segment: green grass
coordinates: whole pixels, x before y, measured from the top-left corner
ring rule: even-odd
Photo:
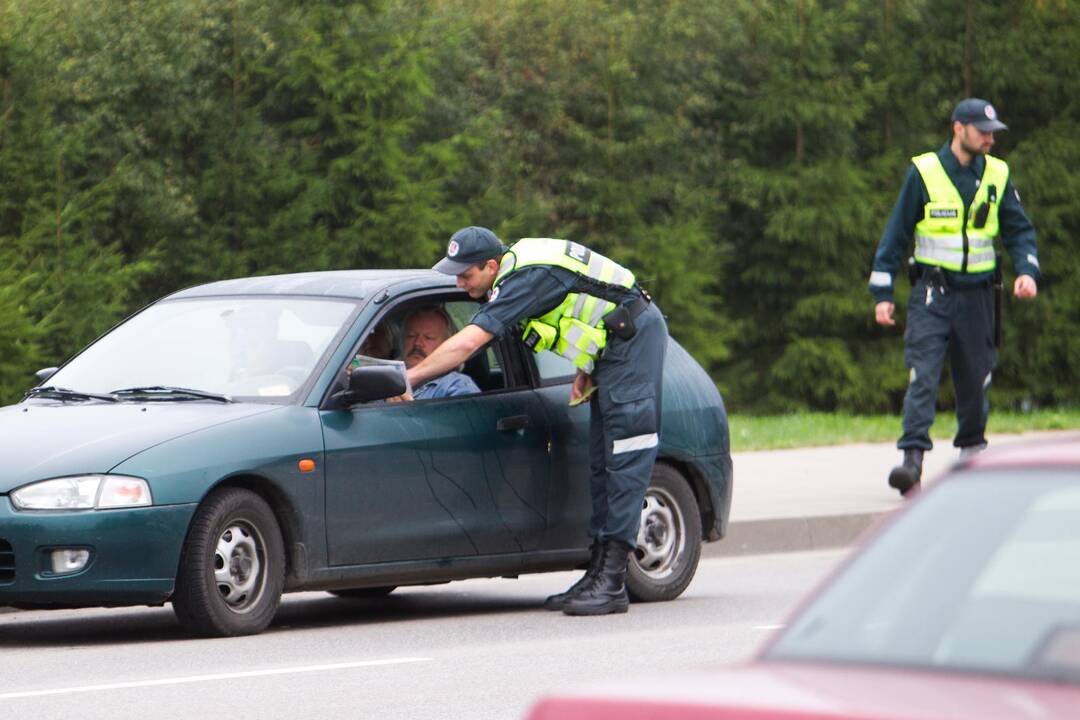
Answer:
[[[838,414],[803,412],[776,416],[751,416],[732,414],[729,419],[733,452],[869,442],[883,442],[896,441],[901,431],[900,415],[877,415],[861,416]],[[987,433],[1016,433],[1045,430],[1080,429],[1080,408],[1036,409],[1028,413],[991,411]],[[954,413],[938,413],[931,434],[935,441],[950,443],[956,431],[956,419]]]

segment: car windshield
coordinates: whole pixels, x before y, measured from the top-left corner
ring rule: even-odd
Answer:
[[[169,399],[168,388],[183,388],[236,397],[288,398],[305,384],[332,339],[337,335],[355,307],[353,302],[292,297],[218,297],[168,301],[155,304],[109,332],[46,381],[49,386],[83,392],[104,393],[143,388],[156,399]],[[171,397],[190,400],[195,396],[178,392]]]
[[[932,489],[855,558],[797,617],[766,652],[765,659],[835,661],[1004,673],[1080,684],[1080,484],[1074,471],[1001,469],[990,471],[968,471]]]

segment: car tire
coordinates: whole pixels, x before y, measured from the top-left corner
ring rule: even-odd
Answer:
[[[333,595],[343,598],[354,599],[364,599],[384,597],[393,592],[397,586],[382,586],[380,587],[359,588],[328,591]]]
[[[269,625],[277,611],[284,585],[284,545],[279,527],[270,506],[255,493],[239,488],[227,488],[211,494],[197,509],[181,554],[176,586],[172,601],[174,611],[181,624],[193,634],[209,637],[239,636],[259,633]]]
[[[701,516],[697,501],[687,481],[677,470],[668,465],[656,464],[643,506],[637,544],[628,564],[626,584],[629,597],[633,602],[650,602],[671,600],[679,596],[687,587],[696,573],[702,546]]]

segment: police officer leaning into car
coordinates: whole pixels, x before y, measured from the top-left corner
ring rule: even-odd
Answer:
[[[992,283],[998,268],[993,241],[1000,235],[1017,274],[1012,292],[1019,299],[1035,298],[1039,271],[1034,228],[1025,213],[1005,162],[988,154],[994,142],[994,132],[1008,129],[989,102],[974,97],[961,101],[952,114],[952,140],[939,150],[914,157],[874,258],[869,285],[875,300],[875,321],[881,325],[894,326],[893,288],[897,268],[914,238],[913,285],[909,301],[905,337],[905,363],[911,373],[903,407],[903,433],[896,446],[903,451],[902,464],[891,471],[888,484],[904,495],[920,483],[924,452],[933,448],[928,432],[933,422],[938,386],[946,350],[949,354],[956,399],[958,430],[954,442],[963,457],[986,448],[985,430],[989,409],[987,395],[996,361]]]
[[[475,299],[488,299],[466,326],[430,354],[423,362],[407,371],[409,383],[414,387],[457,366],[504,331],[521,332],[522,341],[535,352],[550,350],[572,361],[578,370],[569,395],[573,405],[592,395],[590,425],[591,556],[586,574],[566,592],[546,598],[545,608],[573,615],[595,615],[626,612],[628,605],[625,578],[629,554],[635,547],[643,502],[658,450],[663,366],[668,333],[664,318],[629,270],[577,243],[565,240],[525,238],[508,248],[489,229],[468,226],[452,235],[445,256],[433,269],[457,276],[457,285]]]

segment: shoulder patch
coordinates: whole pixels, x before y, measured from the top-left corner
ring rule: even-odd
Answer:
[[[591,251],[587,248],[580,244],[572,241],[567,241],[565,254],[572,259],[587,265],[591,257]]]
[[[495,301],[498,297],[500,288],[496,286],[492,288],[489,294],[488,301],[489,302]]]

